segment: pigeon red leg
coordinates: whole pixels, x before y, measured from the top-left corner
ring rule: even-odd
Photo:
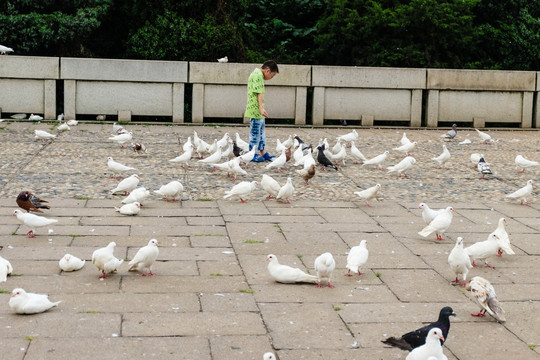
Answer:
[[[358,270],[358,275],[363,275],[365,273],[363,273],[359,271]]]
[[[477,267],[477,266],[474,261],[474,259],[471,263],[471,264],[473,267]]]
[[[274,199],[275,198],[271,195],[268,195],[266,198],[266,200]]]
[[[240,197],[241,203],[246,203],[249,202],[245,200],[241,198]]]
[[[491,265],[486,262],[485,265],[485,266],[490,268],[495,269],[495,266]]]
[[[331,288],[334,288],[334,286],[330,283],[329,282],[327,286]]]
[[[282,203],[284,204],[290,204],[290,202],[291,201],[287,200]]]
[[[322,288],[322,287],[321,283],[319,283],[315,286],[318,288]]]
[[[30,230],[27,234],[27,237],[30,238],[34,238],[35,236],[34,232],[32,231],[34,230]]]
[[[497,254],[498,257],[501,257],[503,253],[502,249],[498,249]]]
[[[523,169],[521,170],[519,170],[518,173],[523,173],[526,171]]]
[[[102,271],[102,275],[98,278],[100,279],[104,279],[107,278],[107,277],[104,271]]]
[[[148,274],[148,275],[153,276],[157,274],[155,273],[150,270]]]
[[[454,280],[451,282],[456,284],[459,283],[459,280],[457,276],[456,276],[455,280]]]
[[[485,314],[486,310],[481,310],[480,312],[476,313],[472,313],[471,315],[475,317],[483,317]]]
[[[350,269],[348,269],[347,273],[343,275],[346,276],[352,276],[351,272],[350,274]]]

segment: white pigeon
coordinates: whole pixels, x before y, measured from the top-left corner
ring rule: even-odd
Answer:
[[[453,282],[454,283],[459,284],[458,276],[461,275],[462,280],[461,285],[464,287],[466,284],[467,275],[469,270],[472,266],[469,255],[467,253],[464,249],[463,244],[463,238],[458,236],[456,243],[454,247],[451,251],[448,257],[448,262],[451,268],[457,276]]]
[[[367,161],[367,159],[360,151],[356,146],[354,141],[351,141],[350,146],[351,146],[350,153],[354,160],[355,165],[356,164],[360,161]]]
[[[189,143],[187,147],[184,148],[184,153],[178,156],[173,159],[169,160],[171,162],[178,163],[182,164],[182,168],[184,165],[189,167],[189,163],[188,163],[192,156],[193,152],[193,144]]]
[[[102,121],[106,120],[106,114],[99,114],[101,115],[97,115],[96,118],[97,121]]]
[[[344,142],[349,142],[354,141],[358,139],[358,134],[356,130],[354,128],[352,131],[346,134],[338,136],[336,140],[340,140]]]
[[[448,358],[444,355],[440,339],[443,341],[445,340],[441,329],[436,327],[430,329],[426,338],[425,344],[421,346],[415,348],[407,355],[406,360],[427,360],[433,358],[437,360],[448,360]]]
[[[509,255],[515,255],[515,252],[512,250],[509,236],[505,228],[506,219],[501,217],[498,222],[498,226],[490,235],[498,235],[499,248],[497,256],[502,256],[503,251],[504,252]]]
[[[65,254],[59,261],[59,267],[63,270],[61,271],[70,272],[80,270],[85,264],[85,260],[82,260],[79,258],[70,254]]]
[[[515,163],[521,170],[517,171],[520,173],[526,172],[525,171],[525,169],[531,167],[540,165],[540,163],[536,161],[532,161],[525,158],[521,155],[517,155],[515,159]]]
[[[473,168],[476,168],[478,163],[479,163],[480,159],[484,157],[484,155],[479,153],[474,153],[470,155],[470,160],[473,165]]]
[[[186,152],[189,148],[193,149],[194,147],[192,142],[191,141],[191,135],[190,137],[189,135],[187,140],[182,146],[183,151]],[[178,141],[180,142],[180,140],[178,137]]]
[[[347,263],[346,267],[348,270],[345,276],[352,276],[351,271],[360,275],[364,274],[360,271],[360,267],[364,265],[367,261],[369,256],[369,252],[367,248],[367,240],[361,240],[360,244],[351,248],[347,257]]]
[[[243,181],[231,187],[231,190],[225,191],[225,194],[224,199],[226,199],[233,196],[237,196],[239,197],[241,202],[243,203],[247,203],[247,202],[244,198],[250,194],[256,187],[258,182],[254,181]]]
[[[31,213],[25,213],[20,210],[14,210],[12,215],[17,217],[19,221],[30,228],[30,231],[26,234],[30,238],[34,238],[35,234],[34,230],[38,227],[48,226],[59,221],[55,219],[50,219],[45,217],[36,215]]]
[[[269,352],[268,352],[263,355],[263,360],[276,360],[276,358],[274,354],[275,353]]]
[[[426,237],[432,233],[435,232],[437,240],[444,240],[442,235],[449,227],[452,221],[454,209],[449,206],[432,220],[425,228],[417,233],[422,236]]]
[[[249,151],[249,144],[241,138],[238,132],[236,133],[235,134],[235,141],[237,146],[246,152]]]
[[[222,150],[225,149],[225,145],[226,147],[230,138],[230,137],[228,133],[225,133],[221,139],[217,141],[216,145],[222,149]]]
[[[474,276],[467,286],[467,290],[470,290],[473,295],[476,302],[481,308],[480,312],[475,314],[471,314],[472,316],[483,317],[487,312],[497,320],[500,322],[506,322],[504,312],[498,300],[494,288],[490,282],[484,278],[479,276]]]
[[[414,141],[400,146],[396,148],[393,148],[393,150],[397,151],[401,151],[409,155],[410,155],[410,152],[416,147],[417,143],[418,142]]]
[[[117,270],[123,262],[125,260],[116,258],[113,253],[116,246],[116,242],[110,242],[106,247],[100,248],[94,251],[92,255],[92,262],[103,274],[98,278],[105,279],[107,274],[117,271]]]
[[[13,268],[10,262],[6,259],[1,256],[0,257],[0,283],[2,282],[6,282],[7,280],[7,276],[12,273],[13,269]]]
[[[420,203],[419,205],[419,209],[422,209],[422,217],[425,223],[427,224],[431,223],[436,216],[440,214],[444,211],[444,209],[434,210],[429,207],[426,203]]]
[[[266,169],[277,168],[279,172],[281,172],[281,168],[286,164],[286,151],[287,150],[283,149],[280,156],[277,157],[273,159],[270,163],[266,165]]]
[[[451,155],[449,151],[446,146],[447,145],[443,145],[443,152],[437,157],[431,159],[435,161],[439,164],[439,168],[442,168],[445,163],[451,158]],[[446,169],[448,170],[448,166]]]
[[[11,48],[3,45],[0,45],[0,54],[5,55],[10,52],[14,52],[15,51]]]
[[[484,144],[487,144],[488,142],[492,142],[494,141],[490,135],[477,129],[474,129],[478,132],[477,133],[482,140]]]
[[[385,151],[385,152],[370,159],[366,160],[364,160],[362,166],[369,165],[375,165],[380,169],[382,169],[382,164],[386,159],[389,153],[389,151]]]
[[[142,205],[145,200],[150,196],[150,192],[144,187],[139,187],[130,192],[130,194],[124,199],[122,201],[123,204],[127,204],[131,203],[138,202]]]
[[[336,143],[332,148],[332,154],[336,154],[340,152],[342,148],[341,140],[338,139]]]
[[[184,187],[183,186],[179,181],[175,180],[172,181],[162,186],[161,186],[159,190],[155,190],[154,192],[164,197],[166,201],[170,201],[177,202],[176,198],[184,191]]]
[[[120,145],[121,145],[122,148],[125,148],[125,143],[130,142],[133,138],[133,134],[132,132],[128,132],[126,133],[121,133],[117,135],[108,138],[108,139],[113,141]]]
[[[340,161],[342,162],[343,166],[346,166],[345,161],[347,156],[346,147],[344,146],[342,146],[339,151],[340,152],[332,154],[332,162],[333,160],[336,164],[337,163]]]
[[[52,139],[56,137],[56,135],[51,134],[46,131],[42,130],[36,130],[38,129],[34,130],[35,134],[35,138],[38,140],[47,140]]]
[[[287,265],[281,265],[278,261],[277,257],[273,254],[269,254],[266,258],[267,263],[267,268],[269,273],[276,282],[283,283],[300,283],[302,282],[318,284],[318,277],[308,274],[300,269],[291,267]]]
[[[361,198],[359,199],[365,200],[368,207],[371,207],[370,203],[369,205],[369,200],[377,198],[377,194],[380,189],[381,189],[381,185],[380,184],[376,184],[376,185],[364,190],[356,192],[353,193],[357,195]]]
[[[214,140],[211,145],[207,148],[207,152],[211,154],[215,153],[217,151],[218,147],[217,143],[217,139],[214,139]]]
[[[135,256],[129,263],[129,271],[141,271],[143,276],[150,275],[156,275],[152,271],[152,266],[156,260],[158,255],[159,255],[158,242],[156,239],[151,239],[146,246],[143,247],[138,250]],[[145,272],[146,269],[149,272]]]
[[[20,288],[16,288],[12,291],[9,303],[11,310],[17,314],[35,314],[44,312],[58,305],[62,301],[52,302],[48,299],[48,295],[42,294],[31,293],[27,293],[24,289]]]
[[[62,114],[57,115],[57,119],[60,123],[65,118],[64,113],[60,113]]]
[[[9,117],[15,119],[19,120],[26,119],[27,114],[25,113],[16,113],[18,114],[14,114]]]
[[[275,147],[276,153],[279,153],[283,151],[284,150],[286,150],[286,148],[281,142],[279,139],[276,139],[276,149]]]
[[[129,203],[124,205],[119,208],[115,206],[115,211],[119,212],[120,214],[127,215],[137,215],[140,211],[140,203],[138,202],[132,202],[134,203]]]
[[[235,181],[237,175],[242,175],[247,176],[248,174],[240,165],[240,158],[238,157],[236,158],[234,158],[229,161],[230,167],[233,173],[233,181]]]
[[[199,162],[209,164],[217,163],[221,160],[221,156],[222,152],[221,148],[217,147],[216,151],[210,155],[203,159],[198,160]]]
[[[63,123],[61,124],[57,127],[58,132],[59,131],[62,132],[66,131],[70,131],[70,127],[67,123]]]
[[[506,199],[507,198],[515,200],[520,200],[520,204],[523,205],[530,205],[530,201],[529,203],[526,198],[532,194],[533,179],[527,181],[527,184],[523,187],[510,194],[506,195]]]
[[[252,150],[249,151],[239,156],[240,160],[244,163],[247,164],[252,161],[255,155],[257,148],[253,146]]]
[[[43,120],[43,117],[39,115],[34,115],[33,113],[29,116],[29,120]]]
[[[301,146],[298,146],[296,150],[294,151],[292,155],[294,162],[294,166],[302,165],[303,164],[302,159],[303,161],[304,154],[303,150]]]
[[[408,138],[405,132],[404,132],[401,139],[400,140],[400,145],[405,145],[411,143],[411,142]]]
[[[494,269],[495,267],[487,263],[487,258],[498,255],[500,247],[499,244],[499,237],[495,234],[490,234],[486,240],[477,242],[464,249],[467,253],[472,259],[472,266],[475,267],[477,266],[474,260],[484,259],[485,265],[486,266]]]
[[[268,193],[267,200],[274,198],[277,196],[281,188],[280,184],[273,178],[268,175],[264,174],[263,173],[261,183],[260,181],[261,186],[266,193]]]
[[[117,186],[109,193],[114,194],[118,192],[124,192],[125,195],[129,194],[129,193],[137,187],[140,181],[139,178],[140,177],[136,174],[132,174],[132,175],[126,178],[119,182]]]
[[[127,131],[123,126],[118,124],[115,121],[113,124],[113,132],[116,136],[117,135],[124,133],[127,133]]]
[[[107,165],[108,169],[112,171],[115,175],[119,173],[135,170],[135,168],[124,165],[114,160],[112,157],[108,157],[107,160]]]
[[[210,147],[210,144],[207,143],[203,140],[199,138],[198,139],[198,144],[196,148],[196,151],[199,156],[200,159],[203,159],[203,154],[207,154]]]
[[[226,56],[218,59],[216,60],[220,63],[227,63],[228,61],[228,57]]]
[[[401,160],[398,164],[391,166],[387,167],[388,173],[397,172],[398,176],[399,177],[403,177],[401,176],[408,178],[409,176],[404,172],[406,171],[410,168],[416,163],[416,159],[414,157],[410,156],[406,156],[405,158]]]
[[[331,283],[332,274],[336,266],[336,263],[331,253],[325,252],[316,258],[314,263],[314,267],[317,273],[318,281],[317,287],[322,287],[322,283],[326,283],[328,287],[332,288],[334,287]]]
[[[291,135],[289,135],[287,139],[281,144],[287,149],[292,147],[294,143],[293,140],[293,136]]]
[[[74,119],[69,120],[67,121],[67,125],[72,126],[76,126],[78,125],[78,121]]]
[[[289,200],[293,195],[295,191],[295,189],[292,183],[292,179],[288,176],[286,183],[280,189],[277,196],[276,195],[276,200],[282,200],[284,204],[290,204],[290,200]]]

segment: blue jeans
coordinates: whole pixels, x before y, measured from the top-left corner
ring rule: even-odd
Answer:
[[[249,149],[250,151],[254,146],[260,151],[265,149],[265,119],[255,119],[251,118],[250,121]]]

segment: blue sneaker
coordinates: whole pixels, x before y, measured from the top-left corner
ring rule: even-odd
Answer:
[[[263,157],[264,160],[267,161],[272,161],[272,159],[273,159],[277,156],[273,156],[271,155],[267,152],[266,152]]]
[[[260,156],[257,154],[255,154],[253,159],[250,161],[255,162],[264,162],[265,160],[265,158]]]

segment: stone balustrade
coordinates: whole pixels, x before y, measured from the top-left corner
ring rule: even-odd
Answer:
[[[271,119],[294,119],[295,125],[306,125],[311,114],[311,125],[320,126],[336,120],[356,121],[363,126],[383,125],[387,122],[403,122],[412,127],[433,127],[454,122],[469,123],[475,127],[485,127],[497,123],[517,124],[521,128],[540,127],[539,115],[533,109],[540,107],[539,90],[538,72],[475,70],[391,68],[292,65],[281,64],[279,74],[266,83],[265,103]],[[42,113],[46,119],[55,119],[57,109],[63,109],[66,119],[73,119],[80,115],[106,114],[118,116],[118,121],[130,121],[133,116],[155,116],[171,118],[173,123],[183,123],[185,119],[186,85],[191,85],[191,119],[192,123],[217,122],[224,118],[243,119],[246,97],[246,85],[249,75],[259,64],[222,63],[43,57],[10,56],[0,56],[0,113]]]

